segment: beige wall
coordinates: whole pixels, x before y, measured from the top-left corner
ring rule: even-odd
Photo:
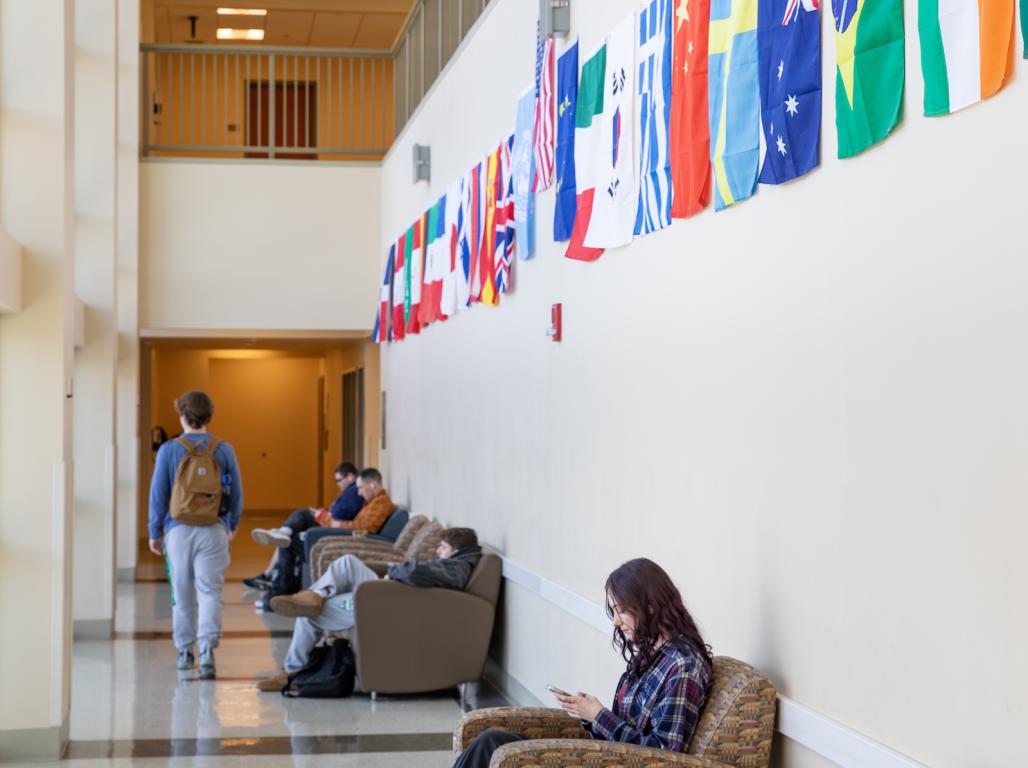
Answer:
[[[369,166],[182,161],[150,161],[142,164],[141,229],[140,325],[150,329],[266,329],[371,331],[377,301],[375,286],[381,279],[378,262],[379,167]]]
[[[538,198],[538,257],[517,265],[517,292],[494,310],[479,308],[383,350],[382,377],[388,396],[388,448],[382,461],[393,496],[414,511],[473,526],[515,562],[598,604],[607,572],[629,557],[648,556],[667,566],[716,651],[744,658],[768,672],[784,695],[929,766],[1012,765],[1021,757],[1013,734],[1028,717],[1019,639],[1028,633],[1021,586],[1027,582],[1024,464],[1028,454],[1026,266],[1022,254],[1023,125],[1028,117],[1028,85],[1021,78],[988,103],[938,121],[921,119],[915,3],[907,3],[907,120],[895,136],[866,155],[845,162],[835,159],[832,45],[826,11],[823,167],[808,178],[779,189],[767,187],[735,210],[700,215],[587,264],[569,262],[552,242],[553,191]],[[517,0],[498,0],[383,163],[379,266],[396,235],[511,127],[517,93],[532,80],[536,6]],[[620,667],[607,637],[516,586],[506,592],[504,662],[510,674],[545,701],[547,682],[611,696]],[[572,6],[584,58],[631,8],[610,0]],[[433,183],[411,186],[409,161],[412,142],[432,145]],[[564,302],[564,342],[555,345],[544,335],[552,302]],[[782,746],[783,765],[812,766],[824,761],[796,745]],[[476,109],[454,122],[451,110],[470,93],[480,94]]]

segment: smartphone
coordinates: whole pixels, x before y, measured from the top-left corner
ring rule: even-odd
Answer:
[[[551,685],[547,685],[546,687],[550,692],[563,697],[573,698],[573,695],[555,686]]]

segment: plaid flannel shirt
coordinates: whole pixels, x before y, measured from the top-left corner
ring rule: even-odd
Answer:
[[[593,738],[627,743],[679,752],[687,749],[712,684],[712,669],[706,658],[694,650],[688,642],[683,641],[678,644],[666,643],[660,648],[653,664],[639,678],[629,671],[623,674],[619,683],[612,711],[603,708],[592,723],[585,724]]]

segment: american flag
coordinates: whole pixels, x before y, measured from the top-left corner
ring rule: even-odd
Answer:
[[[532,191],[541,191],[552,185],[554,173],[554,145],[555,135],[554,112],[554,85],[553,81],[554,63],[554,44],[552,36],[544,40],[539,37],[537,25],[537,43],[535,76],[536,104],[534,134],[535,183]]]

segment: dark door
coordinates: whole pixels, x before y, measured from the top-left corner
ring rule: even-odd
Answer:
[[[364,464],[364,377],[363,368],[342,375],[342,434],[343,438],[342,451],[344,460],[351,460],[359,467],[363,468]]]
[[[275,82],[275,112],[274,119],[276,148],[304,148],[317,146],[317,84],[313,82],[293,83]],[[248,91],[247,146],[267,146],[270,138],[269,125],[270,87],[267,81],[258,82],[250,81]],[[276,155],[285,159],[316,159],[316,154],[287,152]],[[249,158],[268,158],[268,152],[248,152],[244,155]]]

